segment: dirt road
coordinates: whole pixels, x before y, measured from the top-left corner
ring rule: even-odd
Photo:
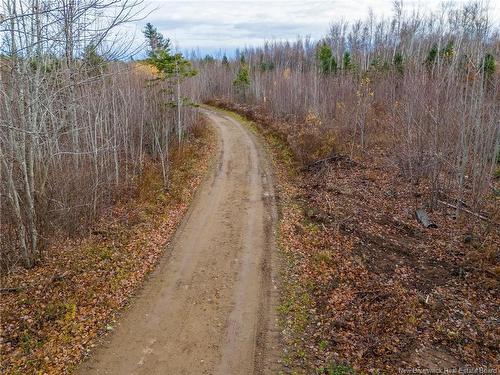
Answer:
[[[276,212],[270,166],[261,147],[253,135],[234,119],[218,113],[204,110],[219,134],[219,154],[212,172],[201,187],[193,204],[160,265],[124,314],[106,342],[76,371],[80,374],[160,374],[164,375],[197,374],[276,374],[278,332],[275,313],[276,289],[274,273],[276,258],[274,246]]]

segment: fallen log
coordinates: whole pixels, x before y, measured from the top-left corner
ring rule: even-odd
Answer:
[[[65,271],[64,273],[60,274],[54,274],[50,280],[49,283],[57,282],[62,280],[69,275],[69,271]]]
[[[416,216],[419,222],[426,228],[437,228],[437,225],[430,220],[426,212],[422,209],[417,209],[416,212]]]
[[[5,288],[0,288],[0,294],[16,293],[21,291],[26,288],[20,287],[7,287]]]
[[[317,160],[307,165],[302,168],[303,171],[312,169],[313,168],[322,165],[324,165],[330,162],[338,161],[342,160],[346,158],[345,156],[335,154],[323,159]]]
[[[469,210],[461,205],[453,205],[449,203],[440,200],[436,201],[441,204],[451,208],[460,210],[476,217],[482,220],[490,222],[489,221],[491,220],[485,216],[478,213],[472,212],[474,211]]]

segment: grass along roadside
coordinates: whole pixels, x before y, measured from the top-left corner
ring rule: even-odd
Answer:
[[[36,374],[69,373],[83,357],[89,353],[99,337],[112,329],[117,316],[156,265],[188,207],[208,167],[216,145],[216,137],[212,128],[203,123],[198,127],[180,152],[176,152],[171,156],[170,190],[164,192],[161,171],[158,165],[148,162],[141,176],[137,179],[133,196],[119,202],[99,221],[90,235],[77,240],[62,239],[58,245],[50,248],[43,264],[31,270],[24,270],[8,276],[2,280],[2,287],[13,288],[2,295],[1,318],[1,372],[7,374]]]

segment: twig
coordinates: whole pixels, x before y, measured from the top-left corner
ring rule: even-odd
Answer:
[[[16,293],[21,291],[26,288],[22,287],[7,287],[5,288],[0,288],[0,292],[1,294]]]
[[[70,274],[70,272],[66,271],[61,274],[53,274],[53,276],[46,282],[45,287],[45,288],[49,286],[52,283],[57,282],[62,280]],[[28,289],[28,287],[7,287],[3,288],[0,288],[0,294],[16,293],[22,291],[26,289]]]

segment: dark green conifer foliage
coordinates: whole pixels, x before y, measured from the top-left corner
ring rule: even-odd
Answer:
[[[454,42],[451,40],[446,44],[445,48],[441,49],[440,54],[441,57],[444,63],[450,63],[455,53],[454,48]]]
[[[393,64],[395,68],[398,73],[403,74],[404,72],[404,65],[403,58],[402,54],[398,52],[394,55]]]
[[[170,51],[170,40],[165,38],[151,23],[147,23],[143,31],[143,33],[148,43],[149,51],[150,56],[158,51],[164,50],[168,52]]]
[[[337,62],[333,56],[331,48],[324,42],[319,49],[317,53],[317,57],[319,64],[320,72],[325,75],[337,72]]]
[[[244,88],[249,86],[251,82],[250,79],[249,72],[249,68],[247,64],[241,64],[241,65],[236,76],[234,82],[233,80],[233,85],[237,87]]]
[[[203,62],[205,63],[209,63],[207,64],[213,63],[215,62],[215,58],[209,54],[208,54],[203,58]]]
[[[249,66],[246,64],[243,56],[241,56],[240,61],[240,66],[236,76],[233,82],[233,86],[235,87],[236,91],[240,96],[245,97],[247,90],[251,83],[250,77]]]
[[[496,70],[496,64],[495,59],[493,55],[489,53],[487,53],[484,58],[483,63],[483,71],[484,77],[486,80],[490,80],[493,76]]]
[[[105,72],[107,63],[105,59],[97,53],[97,50],[94,44],[89,44],[85,49],[83,57],[83,61],[86,71],[89,76],[97,76],[102,74]]]
[[[154,26],[148,23],[143,32],[148,42],[149,48],[147,62],[156,68],[161,75],[163,75],[162,79],[167,79],[175,77],[179,79],[196,75],[197,71],[192,68],[191,62],[184,58],[181,53],[171,54],[170,49],[170,41],[163,36]]]
[[[265,60],[263,55],[261,55],[259,65],[261,73],[262,72],[270,71],[274,69],[275,67],[274,63],[272,62],[273,61],[269,62]]]
[[[194,76],[198,73],[192,66],[191,62],[180,53],[171,54],[169,46],[170,44],[169,39],[165,39],[161,33],[159,33],[155,27],[148,23],[143,32],[149,44],[149,56],[146,60],[147,63],[155,67],[160,75],[159,79],[166,80],[173,86],[175,86],[176,98],[167,105],[177,108],[177,125],[178,141],[181,145],[183,130],[181,119],[181,109],[185,100],[181,95],[181,81],[186,78]]]
[[[343,56],[343,68],[345,72],[349,71],[354,70],[354,66],[351,60],[351,56],[350,52],[346,51]]]
[[[430,49],[426,59],[425,62],[426,65],[429,69],[433,67],[437,60],[438,52],[438,50],[437,45],[434,44],[431,49]]]

